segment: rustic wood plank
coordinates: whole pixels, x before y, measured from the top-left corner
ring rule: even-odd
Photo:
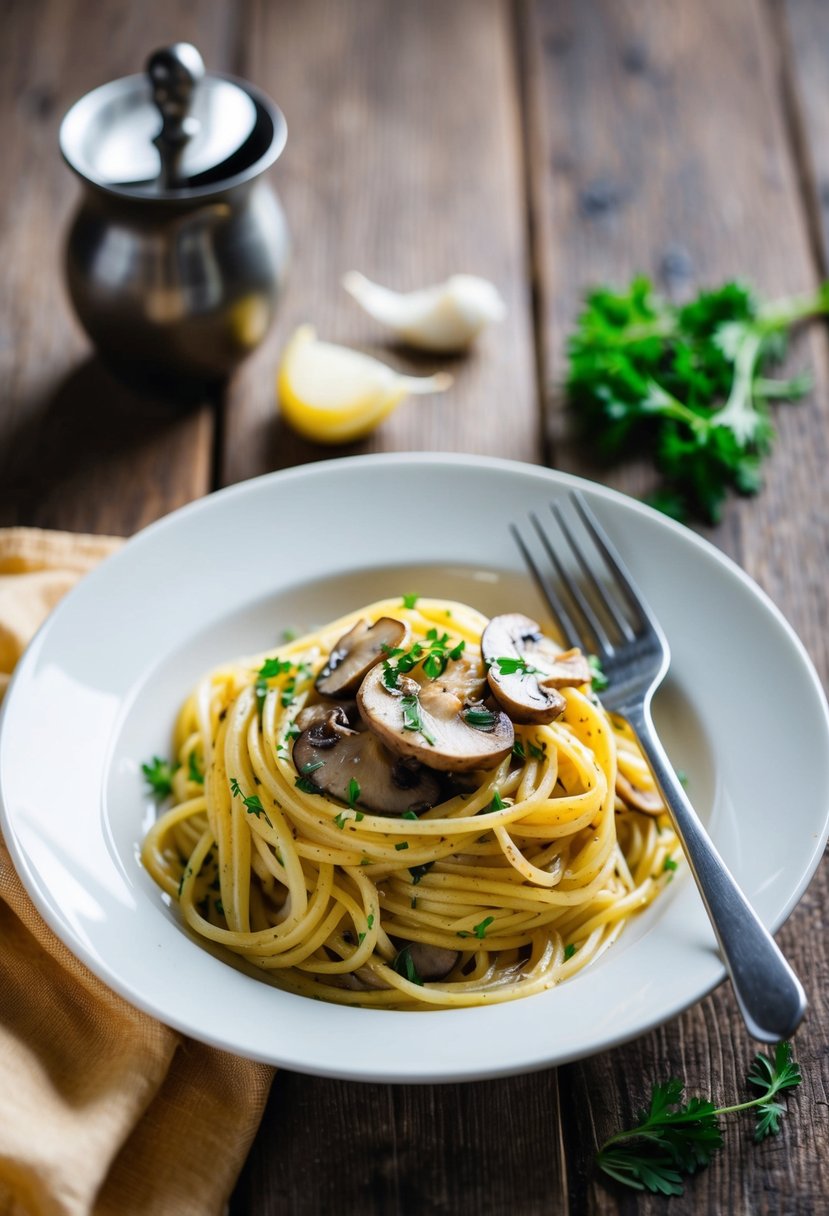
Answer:
[[[792,140],[797,152],[797,161],[812,230],[816,259],[824,274],[829,273],[829,113],[825,102],[829,92],[829,13],[821,0],[767,0],[776,38],[786,52],[782,59],[782,82]]]
[[[316,1216],[321,1212],[406,1216],[451,1212],[455,1216],[500,1216],[505,1213],[558,1212],[561,1206],[556,1073],[455,1086],[393,1086],[347,1084],[282,1072],[275,1081],[265,1119],[269,1143],[261,1133],[235,1193],[230,1216],[242,1216],[255,1211],[258,1216]]]
[[[298,440],[275,420],[274,371],[280,348],[297,324],[311,320],[324,338],[357,346],[403,367],[427,372],[447,361],[409,358],[387,346],[376,325],[362,315],[338,286],[341,274],[352,267],[400,289],[423,285],[463,269],[495,280],[508,303],[509,318],[468,357],[450,363],[457,382],[449,395],[405,404],[368,442],[344,450],[442,449],[492,453],[532,460],[540,453],[532,328],[526,278],[523,173],[510,8],[501,2],[402,5],[314,2],[301,5],[252,5],[243,71],[275,97],[288,117],[290,143],[274,175],[294,236],[294,266],[281,317],[265,348],[238,377],[228,396],[224,481],[343,452]],[[522,1210],[556,1210],[564,1202],[555,1072],[476,1086],[412,1087],[357,1086],[282,1073],[277,1076],[265,1120],[235,1196],[233,1212],[458,1212],[490,1213],[512,1211],[518,1194]]]
[[[755,0],[671,5],[600,0],[590,5],[540,0],[524,7],[524,56],[529,83],[533,224],[540,307],[542,363],[550,391],[548,430],[557,464],[638,493],[648,484],[644,468],[601,470],[570,442],[555,386],[564,372],[564,343],[585,287],[598,282],[624,283],[636,272],[649,273],[665,290],[679,295],[734,275],[747,278],[768,296],[809,290],[818,278],[797,164],[779,89],[782,49],[764,4]],[[811,365],[818,387],[808,402],[777,411],[778,441],[760,498],[730,504],[724,525],[709,534],[768,589],[803,638],[825,680],[829,672],[824,572],[829,554],[829,487],[826,481],[828,376],[825,334],[815,327],[796,347],[795,363]],[[681,1074],[691,1091],[733,1099],[744,1092],[745,1070],[754,1052],[726,986],[676,1021],[627,1046],[560,1071],[562,1118],[572,1168],[570,1202],[572,1212],[662,1212],[665,1200],[622,1194],[598,1183],[592,1161],[593,1146],[631,1120],[653,1081]],[[779,938],[809,989],[813,1010],[796,1043],[808,1080],[792,1105],[783,1140],[757,1149],[743,1125],[728,1128],[726,1151],[714,1165],[690,1183],[683,1199],[671,1201],[671,1212],[808,1212],[822,1208],[827,1190],[825,1008],[822,999],[829,973],[825,937],[815,930],[816,911],[829,896],[829,880],[823,870]],[[811,103],[816,112],[828,104],[826,84],[813,73]]]
[[[532,461],[538,456],[538,424],[529,295],[526,280],[523,174],[510,7],[501,0],[433,0],[415,5],[313,0],[303,5],[252,3],[244,71],[283,106],[289,125],[288,147],[274,174],[294,237],[293,269],[278,325],[262,352],[238,376],[229,396],[224,481],[230,482],[275,468],[352,451],[430,449],[491,453]],[[457,380],[448,394],[406,402],[370,439],[344,449],[320,447],[295,438],[276,418],[274,394],[275,367],[286,338],[302,322],[313,322],[322,338],[357,346],[403,369],[425,372],[447,365]],[[342,273],[355,268],[401,291],[429,284],[458,271],[480,273],[496,282],[509,306],[508,320],[488,334],[468,359],[411,359],[388,345],[378,325],[365,317],[338,284]]]
[[[171,411],[115,382],[94,357],[73,316],[62,283],[63,240],[80,191],[58,152],[57,129],[65,110],[83,93],[107,80],[142,69],[145,56],[156,46],[178,38],[193,38],[212,68],[228,69],[235,25],[234,7],[212,0],[197,6],[185,0],[168,0],[133,6],[105,0],[91,8],[84,0],[15,0],[5,6],[1,56],[0,105],[5,113],[4,166],[0,187],[4,260],[0,302],[0,521],[126,534],[210,488],[213,409],[209,404],[183,413]]]

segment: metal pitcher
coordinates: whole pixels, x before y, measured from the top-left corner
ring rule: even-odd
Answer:
[[[286,145],[287,127],[279,107],[249,83],[206,72],[197,48],[181,43],[153,53],[145,73],[110,82],[84,96],[67,113],[59,130],[62,156],[83,182],[83,195],[69,231],[66,254],[67,284],[77,315],[105,361],[132,383],[179,387],[204,385],[223,378],[262,341],[273,321],[286,274],[290,242],[282,207],[264,175]]]

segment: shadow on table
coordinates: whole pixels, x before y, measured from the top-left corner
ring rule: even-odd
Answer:
[[[162,457],[171,440],[180,433],[185,419],[198,408],[195,403],[141,393],[115,378],[99,359],[92,357],[75,367],[40,398],[10,409],[0,448],[0,523],[128,532],[145,520],[129,518],[139,510],[140,493],[132,496],[129,482],[139,478],[148,481],[155,475],[172,476],[171,464]],[[105,483],[106,495],[100,494],[100,481]]]

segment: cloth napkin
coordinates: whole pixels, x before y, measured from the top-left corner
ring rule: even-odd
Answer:
[[[46,926],[26,894],[0,836],[0,1216],[220,1216],[260,1122],[273,1070],[194,1042],[128,1005],[87,970]],[[15,528],[0,530],[0,698],[29,639],[61,596],[87,571],[123,544],[121,539]]]

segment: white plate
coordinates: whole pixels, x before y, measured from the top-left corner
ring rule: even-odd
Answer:
[[[176,709],[199,674],[216,662],[275,646],[283,627],[320,623],[382,596],[414,592],[464,599],[487,611],[541,611],[506,524],[580,483],[666,628],[673,650],[672,674],[657,699],[656,718],[676,766],[689,774],[689,790],[723,855],[766,924],[776,929],[796,904],[820,858],[829,827],[829,724],[822,688],[802,647],[775,607],[741,571],[700,538],[630,499],[547,470],[492,460],[423,454],[339,459],[244,483],[185,508],[144,531],[79,585],[58,608],[27,651],[7,698],[0,740],[0,782],[4,832],[22,878],[47,923],[90,968],[131,1002],[202,1041],[302,1072],[375,1081],[426,1081],[480,1078],[541,1068],[607,1048],[664,1021],[702,997],[724,977],[711,930],[691,879],[679,878],[594,967],[548,993],[494,1007],[420,1013],[352,1009],[289,995],[230,966],[191,940],[138,861],[139,842],[152,811],[141,786],[140,763],[154,753],[167,754]]]

